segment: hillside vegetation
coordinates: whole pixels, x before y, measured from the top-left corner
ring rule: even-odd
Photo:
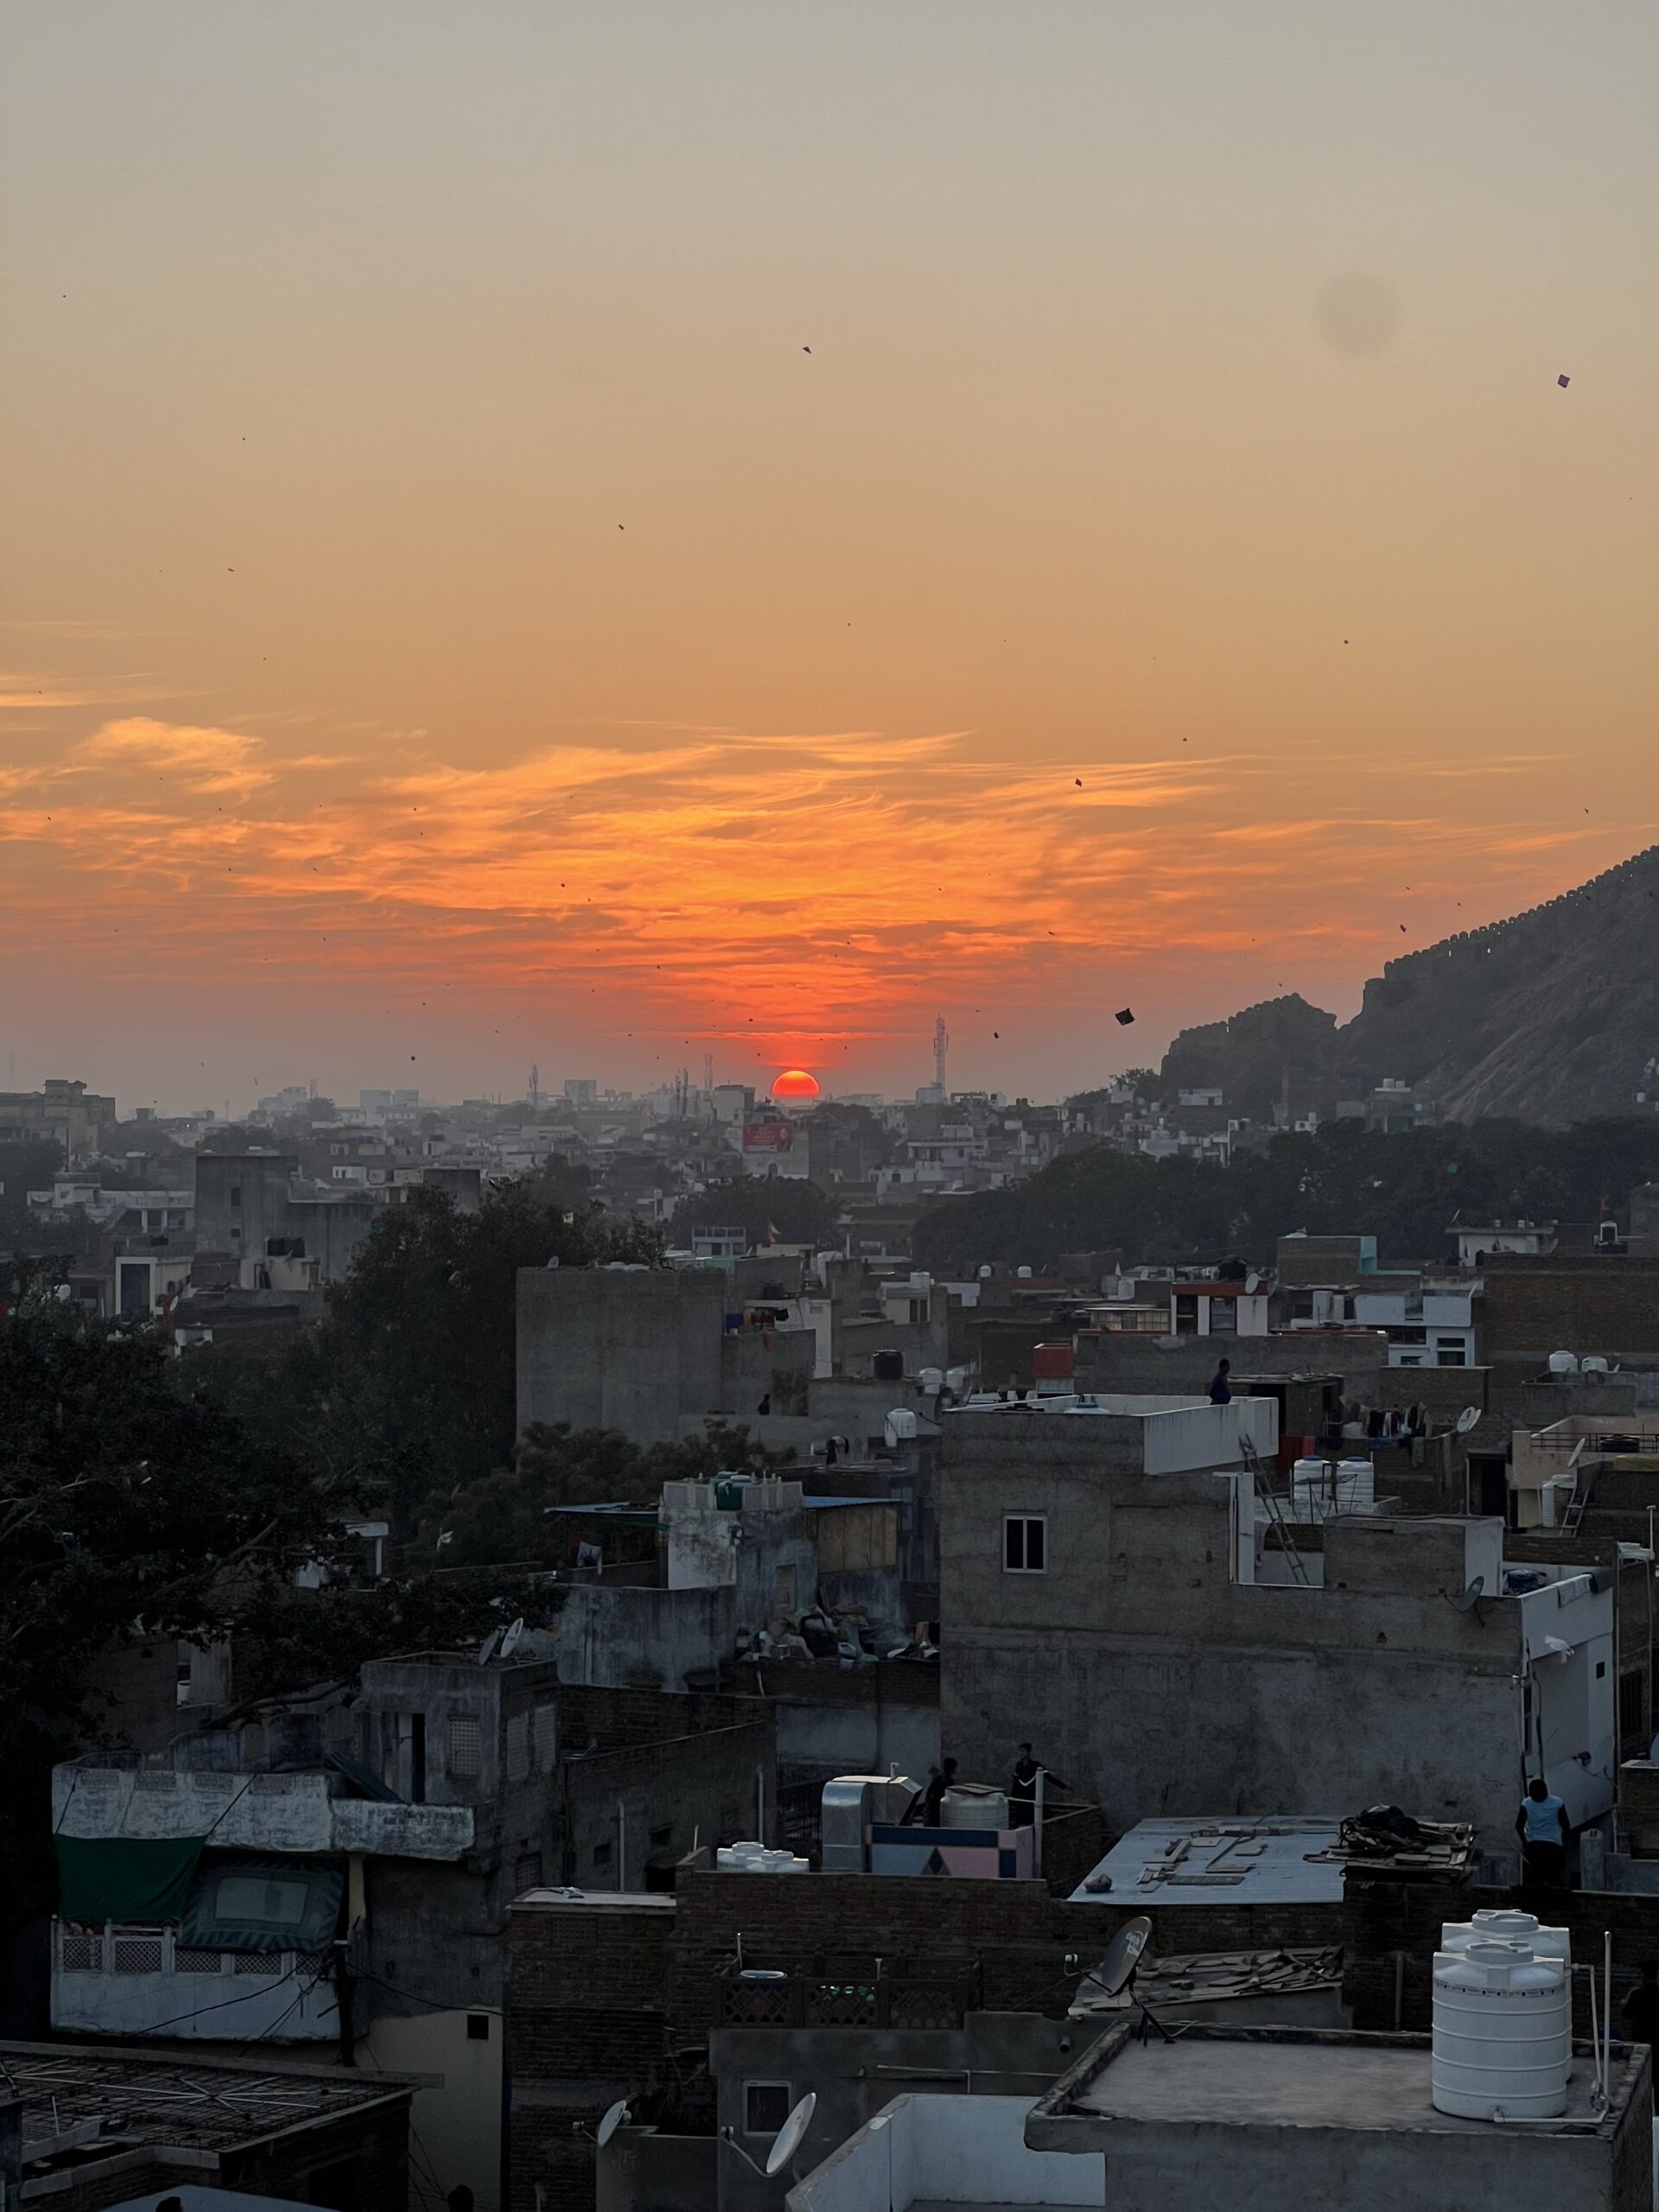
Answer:
[[[1048,1268],[1063,1252],[1119,1252],[1128,1263],[1207,1262],[1234,1254],[1260,1265],[1271,1262],[1276,1238],[1288,1233],[1376,1233],[1382,1265],[1407,1266],[1446,1256],[1453,1217],[1471,1223],[1504,1217],[1593,1221],[1605,1202],[1621,1215],[1631,1187],[1659,1176],[1659,1123],[1630,1116],[1552,1130],[1502,1119],[1390,1136],[1371,1135],[1351,1123],[1333,1123],[1313,1136],[1287,1135],[1223,1168],[1182,1160],[1157,1161],[1101,1146],[1063,1158],[1024,1185],[936,1204],[917,1225],[915,1259],[936,1272],[964,1272],[989,1261]]]

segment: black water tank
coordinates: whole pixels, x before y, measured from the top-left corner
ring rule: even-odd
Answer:
[[[872,1358],[872,1372],[874,1379],[887,1382],[901,1381],[904,1374],[904,1360],[902,1353],[895,1349],[885,1349],[874,1352]]]

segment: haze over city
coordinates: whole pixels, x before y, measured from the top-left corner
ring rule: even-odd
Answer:
[[[801,1065],[840,1092],[913,1090],[944,1010],[959,1082],[1052,1096],[1158,1054],[1178,1027],[1292,990],[1346,1015],[1384,959],[1590,877],[1659,835],[1650,628],[1654,589],[1652,15],[1634,6],[1165,7],[506,8],[20,4],[0,24],[0,228],[6,308],[0,810],[9,941],[0,1007],[19,1085],[62,1072],[177,1110],[314,1077],[325,1092],[413,1080],[432,1096],[522,1092],[529,1065],[644,1090],[712,1052],[722,1078]]]

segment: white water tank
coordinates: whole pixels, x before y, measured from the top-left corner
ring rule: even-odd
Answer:
[[[1371,1513],[1375,1506],[1375,1463],[1368,1457],[1356,1457],[1341,1459],[1336,1468],[1336,1510],[1342,1514]]]
[[[1576,1356],[1567,1351],[1559,1351],[1549,1354],[1548,1363],[1551,1375],[1562,1376],[1576,1373],[1579,1369],[1579,1363]]]
[[[958,1785],[947,1790],[941,1800],[941,1827],[1006,1830],[1009,1825],[1008,1799],[1006,1792],[978,1785]]]
[[[716,1856],[717,1871],[761,1873],[795,1873],[809,1872],[809,1861],[787,1851],[767,1847],[757,1841],[743,1841],[718,1849]]]
[[[1559,1958],[1540,1959],[1522,1943],[1483,1940],[1459,1951],[1436,1953],[1433,1975],[1432,2102],[1442,2113],[1479,2120],[1555,2117],[1566,2109],[1570,2056],[1571,2012],[1568,1967]]]
[[[1521,1943],[1539,1958],[1560,1959],[1571,1967],[1570,1931],[1566,1928],[1542,1925],[1534,1914],[1516,1909],[1484,1909],[1477,1911],[1468,1923],[1442,1923],[1440,1951],[1447,1954],[1466,1951],[1475,1942],[1495,1941]]]

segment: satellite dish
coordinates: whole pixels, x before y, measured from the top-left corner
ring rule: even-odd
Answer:
[[[1244,1287],[1246,1295],[1254,1295],[1257,1291],[1260,1281],[1259,1274],[1251,1271],[1247,1276]]]
[[[503,1637],[503,1630],[498,1626],[490,1631],[480,1646],[478,1655],[478,1663],[481,1666],[487,1666]]]
[[[1456,1422],[1456,1433],[1461,1435],[1470,1433],[1481,1418],[1480,1408],[1471,1406],[1460,1411]]]
[[[506,1629],[501,1638],[498,1656],[505,1659],[510,1656],[518,1645],[524,1630],[524,1621],[523,1617],[517,1617]]]
[[[1116,1995],[1131,1980],[1154,1931],[1150,1918],[1141,1914],[1125,1923],[1116,1934],[1099,1967],[1089,1978],[1108,1996]]]
[[[595,2133],[595,2140],[598,2146],[602,2147],[608,2144],[620,2126],[632,2122],[632,2114],[626,2100],[619,2100],[609,2107],[599,2122]]]
[[[817,2101],[816,2094],[809,2090],[792,2108],[775,2139],[766,2162],[765,2171],[768,2177],[775,2176],[792,2159],[799,2149],[813,2117]]]
[[[1478,1606],[1484,1592],[1484,1577],[1478,1574],[1453,1601],[1455,1609],[1461,1613],[1467,1613]]]

